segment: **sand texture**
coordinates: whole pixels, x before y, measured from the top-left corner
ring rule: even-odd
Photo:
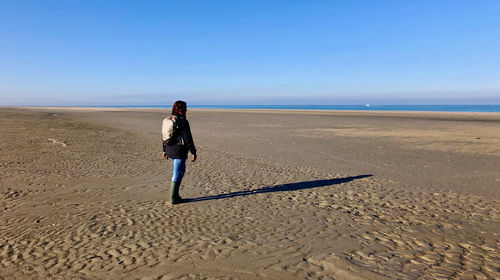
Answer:
[[[189,201],[172,207],[168,199],[172,165],[160,157],[160,126],[165,113],[158,110],[79,110],[48,108],[25,109],[2,108],[0,114],[0,278],[37,279],[415,279],[500,279],[500,215],[499,198],[500,176],[500,116],[396,115],[367,115],[352,113],[264,112],[189,110],[189,118],[199,153],[198,162],[188,164],[180,194]]]

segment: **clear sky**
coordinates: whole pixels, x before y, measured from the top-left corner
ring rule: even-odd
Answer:
[[[44,1],[0,0],[0,105],[147,105],[170,104],[177,99],[183,99],[192,104],[494,104],[500,104],[500,0],[403,1],[399,0],[343,1],[207,1],[120,1],[56,0]]]

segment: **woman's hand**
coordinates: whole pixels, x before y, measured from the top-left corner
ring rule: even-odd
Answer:
[[[164,159],[168,159],[168,158],[165,152],[162,152],[162,158]]]
[[[195,162],[197,158],[197,155],[196,154],[192,154],[192,162]]]

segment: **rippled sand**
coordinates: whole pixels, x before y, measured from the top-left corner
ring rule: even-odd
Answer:
[[[155,110],[102,112],[47,109],[26,110],[2,109],[0,113],[0,210],[0,278],[166,279],[499,279],[500,259],[499,241],[500,227],[498,195],[500,157],[494,128],[500,128],[500,122],[490,119],[456,124],[447,131],[439,127],[439,121],[426,118],[398,119],[389,116],[377,127],[372,117],[302,114],[303,125],[291,124],[297,116],[281,113],[193,111],[190,119],[199,152],[199,161],[189,164],[181,190],[188,203],[172,206],[167,201],[171,165],[160,158],[159,135],[156,131],[163,114]],[[462,169],[462,159],[478,169],[470,171],[477,185],[472,186],[455,171]],[[446,151],[450,160],[432,157]],[[424,122],[425,132],[419,133],[418,122]],[[380,145],[386,156],[375,153]],[[399,158],[403,163],[394,164],[390,158]],[[460,125],[472,127],[462,133]],[[424,161],[435,171],[420,165]]]

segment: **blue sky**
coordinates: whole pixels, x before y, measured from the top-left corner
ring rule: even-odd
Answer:
[[[500,104],[500,1],[271,1],[79,1],[75,0],[43,1],[0,0],[0,105],[149,105],[168,104],[182,98],[192,104],[491,104]]]

